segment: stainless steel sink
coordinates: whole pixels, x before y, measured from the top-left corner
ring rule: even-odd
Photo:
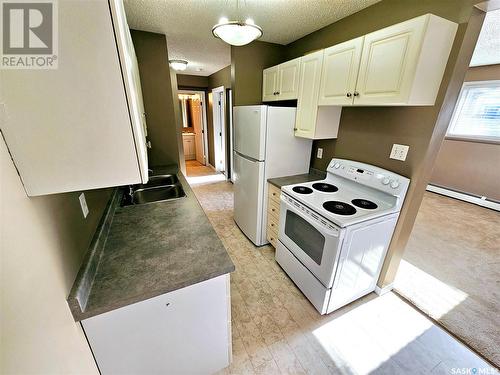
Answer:
[[[155,187],[173,185],[180,182],[179,181],[178,176],[169,174],[167,175],[158,175],[149,177],[149,181],[145,184],[138,184],[133,186],[134,191],[135,190],[153,188]]]
[[[156,188],[140,189],[133,192],[132,199],[132,204],[142,204],[170,200],[181,198],[186,195],[181,185],[176,183],[175,185],[154,187]]]
[[[128,187],[128,191],[123,195],[122,206],[136,205],[178,199],[186,196],[182,186],[177,176],[175,175],[159,175],[150,177],[148,183],[142,184],[132,185]]]

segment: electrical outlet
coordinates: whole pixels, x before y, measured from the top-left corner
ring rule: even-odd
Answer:
[[[395,144],[394,143],[390,154],[390,158],[396,160],[405,161],[409,150],[409,146],[407,145]]]
[[[84,218],[88,217],[89,211],[86,201],[84,193],[81,193],[79,197],[79,199],[82,211]]]
[[[323,148],[318,148],[317,151],[317,158],[320,159],[322,158],[323,154]]]

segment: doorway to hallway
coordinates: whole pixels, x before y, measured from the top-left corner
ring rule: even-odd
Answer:
[[[205,91],[179,90],[178,96],[180,109],[182,120],[182,136],[185,161],[195,160],[202,165],[206,165],[208,161],[207,121],[206,104]]]

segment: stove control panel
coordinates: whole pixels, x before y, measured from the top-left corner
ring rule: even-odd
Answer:
[[[384,192],[394,196],[404,197],[409,184],[409,179],[378,167],[359,162],[341,159],[332,159],[327,169],[328,173],[339,176]]]

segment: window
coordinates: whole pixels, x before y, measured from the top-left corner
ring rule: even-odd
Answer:
[[[496,141],[500,141],[500,81],[483,81],[479,82],[468,82],[464,83],[463,87],[448,130],[447,136],[449,137]]]

